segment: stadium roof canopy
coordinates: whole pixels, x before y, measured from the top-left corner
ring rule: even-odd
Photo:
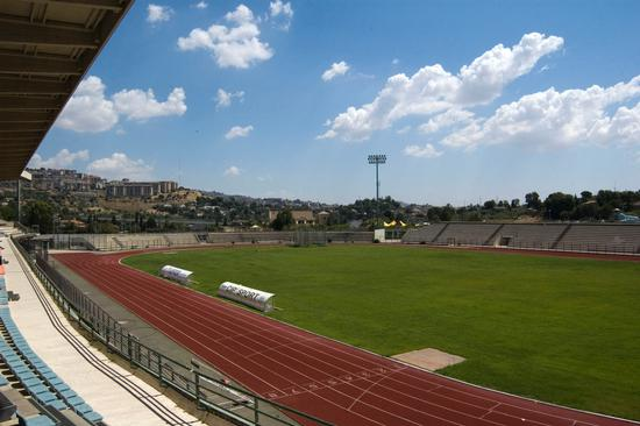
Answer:
[[[0,0],[0,180],[18,178],[82,78],[132,4],[134,0]]]

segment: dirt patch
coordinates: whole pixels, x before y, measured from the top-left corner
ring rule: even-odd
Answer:
[[[460,356],[451,354],[432,348],[426,348],[392,356],[394,358],[404,362],[410,364],[433,371],[434,371],[463,362],[466,359]]]

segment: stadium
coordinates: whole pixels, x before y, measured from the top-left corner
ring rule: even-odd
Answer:
[[[407,226],[399,220],[369,229],[333,230],[299,224],[283,230],[246,229],[227,232],[44,233],[21,223],[20,185],[32,177],[24,170],[83,77],[132,6],[133,0],[7,0],[0,7],[0,180],[17,181],[17,221],[0,221],[0,425],[52,426],[121,425],[409,426],[416,425],[477,426],[631,426],[640,424],[640,310],[640,227],[630,215],[618,222],[543,221],[441,221]]]

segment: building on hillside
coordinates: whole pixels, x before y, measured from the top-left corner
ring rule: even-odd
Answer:
[[[125,180],[109,182],[106,186],[106,196],[109,198],[149,198],[161,194],[168,194],[178,190],[178,183],[174,181],[140,182],[134,182],[124,179]]]
[[[294,224],[299,225],[306,225],[310,226],[314,225],[318,223],[314,214],[312,210],[291,210],[291,212]],[[269,222],[271,223],[275,220],[277,216],[280,211],[276,210],[269,210]]]
[[[67,169],[53,169],[42,168],[38,169],[27,169],[32,175],[32,187],[38,190],[53,191],[63,191],[86,192],[103,189],[105,184],[106,180],[100,177]]]
[[[293,220],[295,224],[300,225],[316,225],[316,220],[314,215],[311,210],[295,210],[291,212],[292,214]]]
[[[326,211],[322,211],[318,213],[317,213],[316,217],[317,219],[317,223],[322,226],[327,225],[328,221],[329,221],[330,213]]]

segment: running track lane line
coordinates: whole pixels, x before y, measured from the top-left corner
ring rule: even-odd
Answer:
[[[119,264],[119,260],[131,253],[100,255],[86,253],[55,255],[58,259],[117,301],[121,303],[233,379],[262,395],[340,425],[350,426],[371,425],[436,425],[513,426],[525,424],[535,426],[559,426],[588,425],[607,426],[638,425],[636,423],[545,404],[469,385],[396,362],[304,331],[178,286]],[[371,374],[373,368],[382,368],[383,373]]]

